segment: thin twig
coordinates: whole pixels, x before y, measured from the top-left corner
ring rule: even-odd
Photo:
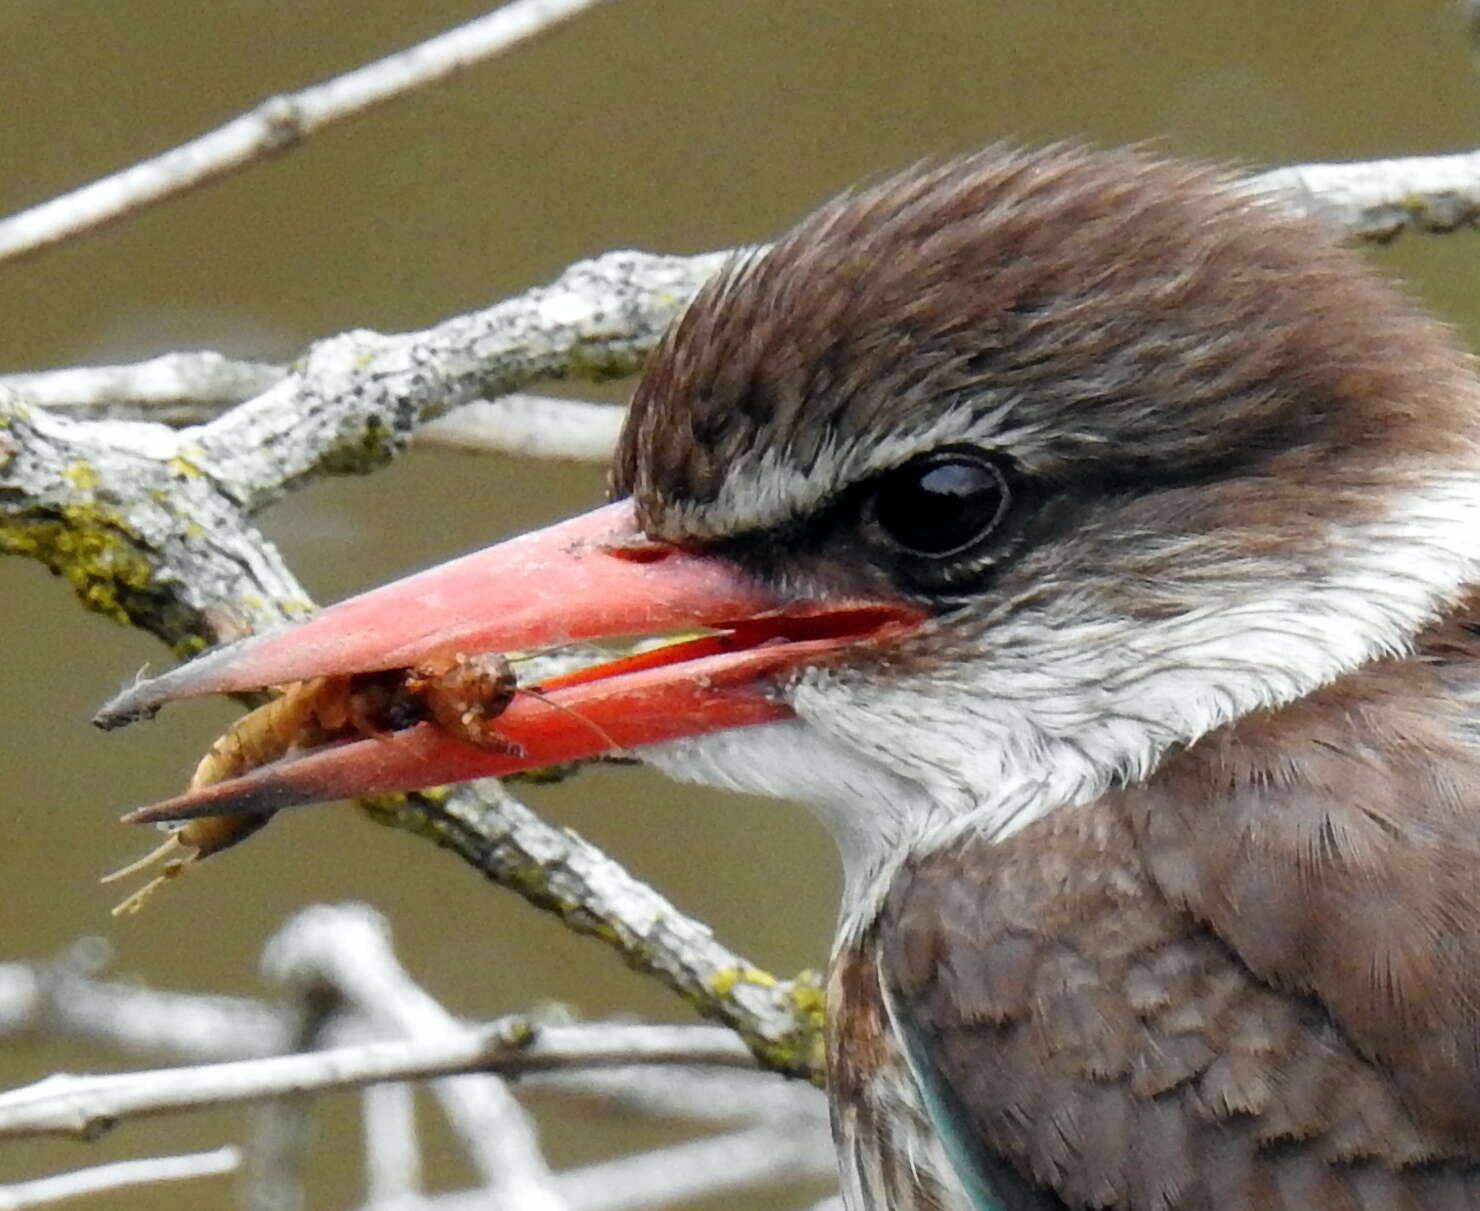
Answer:
[[[240,1163],[240,1152],[234,1147],[226,1146],[214,1150],[188,1154],[143,1158],[100,1165],[0,1187],[0,1211],[20,1211],[86,1195],[102,1193],[127,1187],[224,1174],[234,1171]]]
[[[130,983],[109,981],[49,962],[0,964],[0,1038],[27,1032],[46,1038],[73,1038],[131,1053],[151,1053],[189,1061],[228,1060],[279,1054],[291,1050],[293,1029],[288,1012],[250,998],[156,990]],[[558,1071],[524,1076],[522,1085],[550,1090],[560,1095],[607,1102],[645,1114],[721,1122],[753,1121],[798,1112],[808,1105],[821,1114],[821,1095],[814,1085],[783,1081],[774,1073],[693,1069],[616,1068]],[[350,1031],[335,1026],[334,1038],[342,1042]]]
[[[751,1123],[807,1117],[825,1125],[827,1112],[823,1091],[808,1083],[784,1080],[769,1071],[745,1072],[695,1068],[632,1068],[604,1070],[574,1070],[526,1076],[520,1088],[547,1091],[563,1096],[598,1101],[623,1110],[664,1117],[716,1123]]]
[[[557,1186],[574,1211],[652,1211],[772,1182],[831,1178],[837,1165],[824,1123],[791,1123],[784,1120],[738,1131],[677,1144],[560,1173]],[[473,1191],[428,1200],[427,1211],[474,1211],[487,1203],[480,1203],[481,1192]]]
[[[455,1035],[332,1048],[309,1053],[197,1066],[102,1075],[58,1074],[0,1096],[0,1137],[59,1133],[94,1139],[123,1119],[300,1094],[358,1087],[379,1081],[421,1079],[488,1070],[510,1075],[561,1068],[637,1064],[707,1064],[745,1068],[753,1066],[755,1058],[730,1030],[718,1027],[640,1026],[614,1024],[540,1025],[524,1017],[511,1017]]]
[[[377,1034],[430,1040],[461,1037],[467,1029],[410,978],[394,956],[385,919],[366,905],[317,905],[297,914],[270,941],[264,963],[276,982],[301,986],[326,986]],[[433,1082],[433,1090],[482,1176],[487,1207],[533,1211],[560,1211],[564,1208],[528,1118],[503,1081],[488,1073]]]
[[[276,95],[216,129],[164,153],[0,221],[0,262],[20,257],[101,226],[291,148],[322,129],[438,81],[551,30],[603,2],[599,0],[518,0],[426,41],[299,92]]]

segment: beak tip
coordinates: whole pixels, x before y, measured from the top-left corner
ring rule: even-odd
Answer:
[[[125,689],[102,705],[92,718],[93,725],[105,731],[112,730],[142,720],[151,718],[159,711],[160,703],[153,693],[153,685],[149,682],[142,682]]]
[[[93,717],[93,724],[103,730],[110,730],[153,717],[163,705],[175,699],[243,689],[255,689],[270,683],[265,679],[253,679],[255,671],[245,660],[261,649],[257,641],[275,632],[266,632],[213,649],[153,677],[141,677],[125,687],[102,705]]]

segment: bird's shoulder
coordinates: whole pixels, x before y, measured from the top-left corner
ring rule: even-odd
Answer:
[[[1117,795],[1148,876],[1171,905],[1207,925],[1253,975],[1278,990],[1315,998],[1360,1052],[1388,1077],[1419,1121],[1480,1157],[1480,647],[1479,608],[1465,608],[1421,636],[1412,655],[1373,664],[1284,710],[1248,718],[1171,758],[1146,786]]]
[[[1480,896],[1480,644],[1466,611],[1423,636],[1413,655],[1376,664],[1291,708],[1242,721],[1172,757],[1147,783],[1047,817],[1000,843],[973,838],[904,863],[875,926],[886,998],[943,1133],[964,1139],[978,1173],[1007,1162],[1014,1172],[1077,1207],[1275,1208],[1347,1205],[1480,1207]]]

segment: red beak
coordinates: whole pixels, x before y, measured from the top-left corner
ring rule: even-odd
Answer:
[[[132,814],[134,819],[158,820],[252,812],[502,775],[690,735],[785,718],[792,714],[775,692],[775,677],[802,664],[824,661],[853,645],[895,636],[919,624],[921,612],[900,602],[784,600],[727,561],[646,538],[637,528],[630,502],[622,501],[426,571],[327,608],[304,622],[233,644],[122,692],[96,718],[105,727],[127,722],[175,698],[258,689],[316,678],[412,667],[440,657],[538,649],[578,641],[701,629],[712,633],[555,677],[516,695],[494,725],[511,752],[478,746],[426,722],[372,738],[340,742],[278,761]]]

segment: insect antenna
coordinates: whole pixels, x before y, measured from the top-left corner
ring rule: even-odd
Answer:
[[[536,698],[547,706],[560,711],[577,720],[598,735],[610,750],[622,751],[624,746],[620,745],[599,725],[576,710],[554,700],[544,691],[536,686],[516,687],[516,693],[527,694]]]

